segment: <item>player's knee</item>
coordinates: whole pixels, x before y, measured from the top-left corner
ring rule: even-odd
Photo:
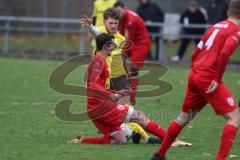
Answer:
[[[183,126],[187,124],[188,122],[192,120],[194,116],[191,114],[182,112],[176,119],[176,121],[179,125]]]
[[[147,121],[148,121],[148,119],[145,113],[141,112],[139,112],[139,116],[140,120]]]
[[[127,143],[127,138],[125,137],[121,139],[119,139],[115,142],[118,144],[123,144]]]
[[[186,121],[182,119],[177,118],[175,121],[177,121],[175,122],[182,126],[184,126],[190,121]]]
[[[130,121],[135,122],[142,126],[142,127],[146,127],[149,121],[148,117],[145,115],[145,113],[137,111],[134,111],[134,112],[131,117]]]
[[[238,128],[240,128],[240,117],[239,116],[228,120],[227,123],[232,125]]]
[[[118,144],[122,144],[127,143],[127,136],[126,138],[125,134],[123,130],[115,132],[114,132],[110,134],[111,137],[114,142]]]
[[[145,114],[145,113],[138,111],[134,111],[134,113],[132,115],[131,119],[137,121],[148,121],[148,119],[146,115]]]
[[[239,128],[240,126],[240,114],[237,115],[232,117],[231,120],[233,124],[234,125]]]
[[[231,124],[239,128],[240,126],[240,114],[238,110],[235,111],[231,113],[226,116],[225,117],[227,121],[228,124]]]

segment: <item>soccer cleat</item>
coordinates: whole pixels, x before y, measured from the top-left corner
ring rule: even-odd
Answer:
[[[155,137],[149,137],[147,141],[147,143],[152,144],[161,144],[162,140],[162,139]]]
[[[178,139],[176,139],[171,146],[172,147],[192,147],[192,144],[190,143],[185,142]]]
[[[73,144],[79,144],[83,141],[84,137],[82,134],[80,134],[76,136],[71,140],[66,143]]]
[[[159,154],[155,153],[154,154],[151,159],[152,160],[166,160],[166,158],[165,157],[161,157]]]
[[[139,133],[133,132],[132,135],[132,140],[134,144],[139,144],[141,139],[141,135]]]

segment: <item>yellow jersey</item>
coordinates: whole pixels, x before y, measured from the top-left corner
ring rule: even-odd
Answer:
[[[122,48],[117,48],[112,52],[111,56],[107,57],[107,64],[109,68],[110,76],[110,78],[117,78],[123,75],[126,75],[126,71],[124,67],[123,61],[122,54],[121,55]],[[126,39],[118,32],[114,34],[115,42],[118,45],[123,44],[123,43]],[[101,33],[107,33],[105,27],[97,27]],[[108,79],[106,83],[106,88],[110,88],[110,79]],[[96,50],[96,42],[94,39],[94,50]]]
[[[93,14],[96,18],[96,22],[95,26],[99,27],[104,26],[103,21],[103,14],[106,9],[109,8],[113,7],[113,6],[116,1],[117,0],[96,0],[94,3],[93,10]]]

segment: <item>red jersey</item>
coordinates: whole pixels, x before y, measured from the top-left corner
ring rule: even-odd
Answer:
[[[133,12],[129,10],[126,10],[124,16],[120,22],[119,26],[120,34],[124,36],[128,39],[132,41],[134,43],[132,44],[139,43],[137,44],[142,43],[150,42],[149,34],[143,20],[140,16]]]
[[[105,101],[107,101],[109,97],[112,92],[111,91],[106,89],[106,81],[109,77],[109,70],[107,65],[106,60],[102,55],[96,55],[92,60],[88,68],[87,83],[87,110],[95,108],[99,106]]]
[[[192,56],[192,71],[201,75],[207,78],[213,79],[217,81],[221,81],[222,76],[225,70],[228,60],[231,55],[237,48],[240,43],[240,31],[239,26],[238,26],[230,21],[226,20],[221,22],[214,25],[207,31],[198,45],[195,50]]]

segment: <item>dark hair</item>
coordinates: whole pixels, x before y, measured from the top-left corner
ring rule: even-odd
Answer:
[[[118,1],[114,3],[114,7],[119,7],[124,8],[125,6],[123,2],[119,1]]]
[[[229,9],[230,15],[235,17],[239,19],[240,19],[240,0],[232,0],[230,3]]]
[[[105,10],[103,16],[105,21],[106,20],[109,18],[112,18],[116,20],[120,20],[121,19],[120,15],[118,11],[116,11],[116,9],[112,7],[113,8],[109,8]]]
[[[101,33],[103,34],[98,35],[96,39],[96,43],[97,51],[98,51],[102,50],[104,46],[108,43],[112,42],[114,38],[114,36],[106,33]]]

